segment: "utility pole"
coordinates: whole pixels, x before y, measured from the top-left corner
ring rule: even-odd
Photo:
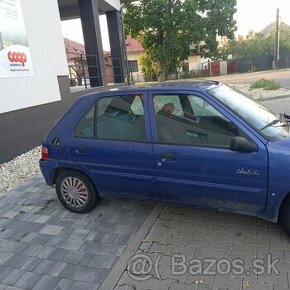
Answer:
[[[274,69],[278,69],[279,53],[279,45],[280,31],[279,8],[277,8],[276,15],[276,21],[275,38],[274,55]]]

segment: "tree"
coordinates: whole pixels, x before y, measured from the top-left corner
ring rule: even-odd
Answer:
[[[235,26],[236,22],[232,19],[236,9],[236,0],[140,0],[140,1],[124,4],[125,15],[124,18],[124,24],[126,33],[139,40],[147,54],[155,59],[151,59],[158,64],[158,76],[161,81],[165,80],[165,76],[176,72],[181,62],[187,58],[190,52],[206,56],[210,56],[216,52],[217,48],[217,43],[216,39],[217,35],[226,36],[230,39],[234,37]]]
[[[224,55],[232,55],[237,58],[249,57],[254,56],[273,55],[274,53],[275,31],[273,31],[271,35],[267,37],[260,33],[256,33],[252,31],[250,31],[246,38],[239,40],[233,40],[229,42],[227,46],[221,48],[220,53],[222,53],[222,51]],[[279,43],[280,49],[279,48],[280,54],[290,53],[290,29],[282,25],[280,32],[280,39]]]
[[[158,65],[155,60],[155,57],[147,53],[142,53],[139,58],[140,63],[142,67],[142,71],[144,75],[144,80],[147,81],[156,81],[157,79],[158,69]]]

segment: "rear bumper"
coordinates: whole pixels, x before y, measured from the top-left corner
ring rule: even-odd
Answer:
[[[39,162],[39,165],[43,176],[46,182],[49,186],[54,186],[53,178],[55,170],[59,167],[58,166],[57,162],[49,160],[42,160],[42,158]]]

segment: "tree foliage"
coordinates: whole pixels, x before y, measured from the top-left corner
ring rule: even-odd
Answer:
[[[216,35],[226,36],[230,39],[234,37],[234,33],[236,29],[233,17],[236,10],[236,0],[140,0],[140,1],[124,4],[124,12],[125,10],[124,22],[126,34],[128,34],[140,41],[146,53],[150,56],[152,61],[158,63],[158,76],[160,80],[164,80],[165,76],[176,72],[181,62],[187,58],[190,52],[205,56],[210,56],[216,52],[217,48]]]
[[[267,37],[259,33],[256,33],[252,31],[243,39],[230,41],[227,45],[220,49],[221,58],[226,58],[227,55],[231,55],[236,58],[239,58],[255,56],[272,55],[274,54],[275,32],[274,30],[271,35]],[[286,27],[282,27],[280,31],[280,42],[279,48],[280,54],[290,53],[290,29]]]

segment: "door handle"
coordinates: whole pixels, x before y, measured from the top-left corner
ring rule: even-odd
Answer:
[[[169,161],[176,161],[176,154],[174,153],[163,153],[161,154],[162,162]]]
[[[75,147],[77,148],[76,149],[75,152],[79,154],[82,153],[86,153],[87,151],[87,147],[86,146],[79,145]]]

